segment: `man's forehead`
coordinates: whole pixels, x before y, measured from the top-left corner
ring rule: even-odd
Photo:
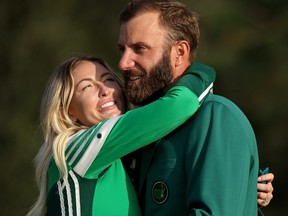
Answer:
[[[144,42],[147,40],[155,40],[156,38],[160,39],[165,33],[164,29],[160,27],[158,21],[159,13],[153,12],[147,12],[138,15],[132,19],[127,22],[122,24],[120,27],[120,32],[119,41],[122,42],[120,41],[125,42],[124,41],[132,43],[139,42]]]

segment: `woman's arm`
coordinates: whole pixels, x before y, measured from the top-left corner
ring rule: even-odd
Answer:
[[[169,133],[183,123],[196,112],[199,106],[199,100],[198,98],[201,94],[215,80],[215,73],[213,69],[206,66],[197,64],[197,70],[193,70],[193,66],[185,73],[173,87],[168,90],[164,96],[150,104],[130,111],[124,114],[112,128],[106,140],[102,133],[97,132],[102,128],[106,128],[105,124],[109,123],[113,118],[93,127],[82,133],[82,138],[77,137],[69,147],[75,149],[74,152],[70,150],[69,159],[74,158],[73,163],[67,162],[74,167],[82,167],[77,173],[84,176],[87,172],[92,172],[99,173],[105,167],[117,159],[133,151],[151,143],[161,138]],[[90,161],[84,163],[88,165],[83,166],[83,159],[74,160],[78,157],[83,158],[83,155],[89,155]],[[94,148],[98,148],[97,152]],[[90,149],[93,153],[89,153]],[[80,166],[78,162],[82,163]]]

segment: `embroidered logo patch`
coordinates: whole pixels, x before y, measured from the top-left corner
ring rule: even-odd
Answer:
[[[168,196],[168,188],[167,184],[166,184],[162,181],[159,181],[155,182],[152,188],[152,197],[154,202],[160,205],[161,204],[162,204],[167,200]]]

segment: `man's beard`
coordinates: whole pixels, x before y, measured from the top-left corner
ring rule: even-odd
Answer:
[[[125,88],[127,97],[129,102],[135,105],[145,105],[150,103],[156,100],[163,94],[163,90],[172,82],[173,78],[169,55],[167,54],[170,52],[164,52],[163,56],[158,62],[158,63],[151,68],[150,72],[144,71],[139,71],[144,75],[141,79],[138,84],[129,84],[127,78],[125,78]],[[133,74],[133,69],[130,73]]]

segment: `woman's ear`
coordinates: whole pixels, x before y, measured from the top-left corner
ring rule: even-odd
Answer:
[[[69,112],[68,111],[68,115],[71,120],[76,123],[77,122],[77,118],[72,114]]]
[[[77,122],[77,118],[69,111],[68,112],[68,117],[72,120],[70,121]],[[65,114],[62,106],[60,109],[60,110],[62,117],[65,118]]]

